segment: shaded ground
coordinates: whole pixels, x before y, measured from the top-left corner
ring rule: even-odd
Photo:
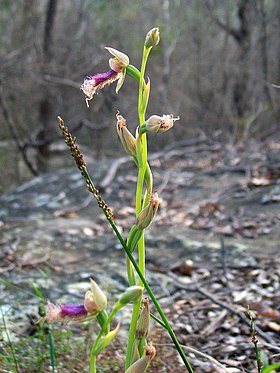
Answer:
[[[217,359],[231,372],[256,372],[253,347],[250,341],[250,330],[245,316],[248,304],[254,312],[256,326],[260,328],[260,345],[270,358],[279,352],[279,333],[280,329],[279,286],[280,168],[279,143],[272,142],[261,145],[251,143],[245,148],[223,147],[219,144],[204,143],[194,146],[183,145],[151,156],[151,164],[155,178],[155,184],[161,198],[161,206],[155,223],[147,233],[147,261],[148,277],[162,305],[169,315],[181,342]],[[0,197],[1,241],[1,278],[23,288],[28,288],[27,281],[31,281],[41,288],[46,298],[63,302],[78,299],[87,287],[88,276],[92,273],[107,293],[115,297],[127,287],[123,252],[100,213],[99,208],[93,203],[75,166],[71,169],[39,177]],[[133,212],[136,173],[131,162],[119,163],[118,173],[107,186],[106,179],[114,161],[104,160],[93,168],[94,181],[103,188],[102,195],[114,211],[117,224],[125,233],[134,221]],[[14,336],[19,335],[29,322],[25,313],[37,312],[39,300],[8,286],[1,285],[4,311],[9,310],[7,318],[13,325]],[[170,341],[157,326],[153,333],[153,341],[159,352],[150,372],[184,372],[177,355],[169,345]],[[196,372],[219,372],[224,370],[196,353],[187,351]],[[114,357],[117,362],[122,359],[118,350],[112,349],[107,357],[109,361]],[[121,316],[124,331],[127,325],[126,310]],[[49,273],[43,277],[40,268]],[[111,365],[103,371],[113,371]],[[126,334],[122,330],[121,341]]]

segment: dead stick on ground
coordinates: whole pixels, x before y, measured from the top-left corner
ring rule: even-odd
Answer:
[[[168,275],[175,280],[176,280],[175,286],[181,289],[185,289],[187,291],[193,292],[197,292],[209,299],[214,303],[225,309],[231,313],[232,314],[237,316],[242,321],[250,327],[250,321],[243,313],[239,312],[227,304],[221,301],[216,299],[212,294],[210,294],[200,287],[189,287],[181,283],[179,278],[173,273],[168,271]],[[276,345],[276,343],[264,332],[256,325],[255,324],[255,328],[257,333],[263,340],[272,345]]]
[[[211,356],[198,350],[194,348],[189,346],[181,345],[186,351],[189,351],[201,356],[202,356],[207,359],[218,367],[220,368],[218,373],[223,372],[229,373],[229,370],[224,366],[217,360]],[[156,346],[168,346],[172,347],[172,344],[166,343],[168,344],[163,344],[157,343]]]

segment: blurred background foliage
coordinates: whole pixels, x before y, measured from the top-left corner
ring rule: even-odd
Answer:
[[[153,50],[148,64],[147,75],[151,78],[152,89],[148,115],[172,113],[181,117],[174,130],[157,138],[157,142],[150,140],[150,149],[155,150],[174,142],[202,135],[227,143],[246,142],[252,138],[262,141],[279,134],[279,91],[271,85],[280,83],[280,1],[276,0],[119,0],[0,0],[0,41],[1,45],[0,66],[0,164],[1,170],[0,191],[16,185],[34,175],[66,165],[69,158],[56,126],[56,116],[60,115],[92,157],[124,155],[115,133],[115,114],[118,109],[127,120],[129,128],[134,131],[137,125],[137,85],[128,76],[120,93],[116,96],[115,87],[103,89],[94,99],[87,109],[80,86],[85,76],[107,70],[110,56],[104,47],[111,46],[129,55],[131,63],[138,67],[141,59],[143,41],[148,30],[156,26],[161,30],[161,44]]]

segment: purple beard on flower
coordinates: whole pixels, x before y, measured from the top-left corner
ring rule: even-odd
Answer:
[[[91,76],[88,76],[87,79],[92,80],[94,80],[94,86],[97,86],[103,83],[103,82],[107,82],[109,80],[114,79],[114,81],[117,76],[119,74],[115,71],[111,69],[108,71],[103,73],[99,73],[95,75]]]
[[[78,317],[87,315],[87,312],[83,304],[63,304],[61,305],[60,306],[60,314],[62,318],[67,317]]]
[[[99,73],[95,75],[91,76],[89,76],[85,79],[83,84],[81,85],[81,89],[86,97],[86,101],[88,106],[88,101],[92,99],[94,95],[97,91],[110,84],[116,80],[119,79],[119,73],[111,69],[108,71],[103,73]]]

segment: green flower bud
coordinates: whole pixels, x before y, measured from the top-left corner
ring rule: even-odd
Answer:
[[[152,222],[156,214],[158,208],[159,202],[158,196],[157,192],[151,193],[149,205],[141,211],[137,218],[136,224],[139,229],[142,230],[148,227]]]
[[[134,156],[136,153],[136,140],[135,138],[130,132],[127,128],[126,122],[125,118],[124,118],[117,112],[116,116],[117,120],[117,124],[116,127],[118,135],[122,143],[123,147],[127,154]]]
[[[143,287],[139,286],[131,286],[124,292],[118,302],[123,306],[131,302],[133,302],[137,300],[138,298],[142,296],[143,292]]]
[[[148,336],[149,332],[150,320],[149,301],[147,297],[143,299],[142,304],[142,308],[137,322],[136,333],[136,338],[140,339],[144,337],[145,338]]]
[[[147,33],[145,41],[145,47],[148,48],[155,46],[159,43],[160,39],[160,35],[159,28],[153,28]]]

